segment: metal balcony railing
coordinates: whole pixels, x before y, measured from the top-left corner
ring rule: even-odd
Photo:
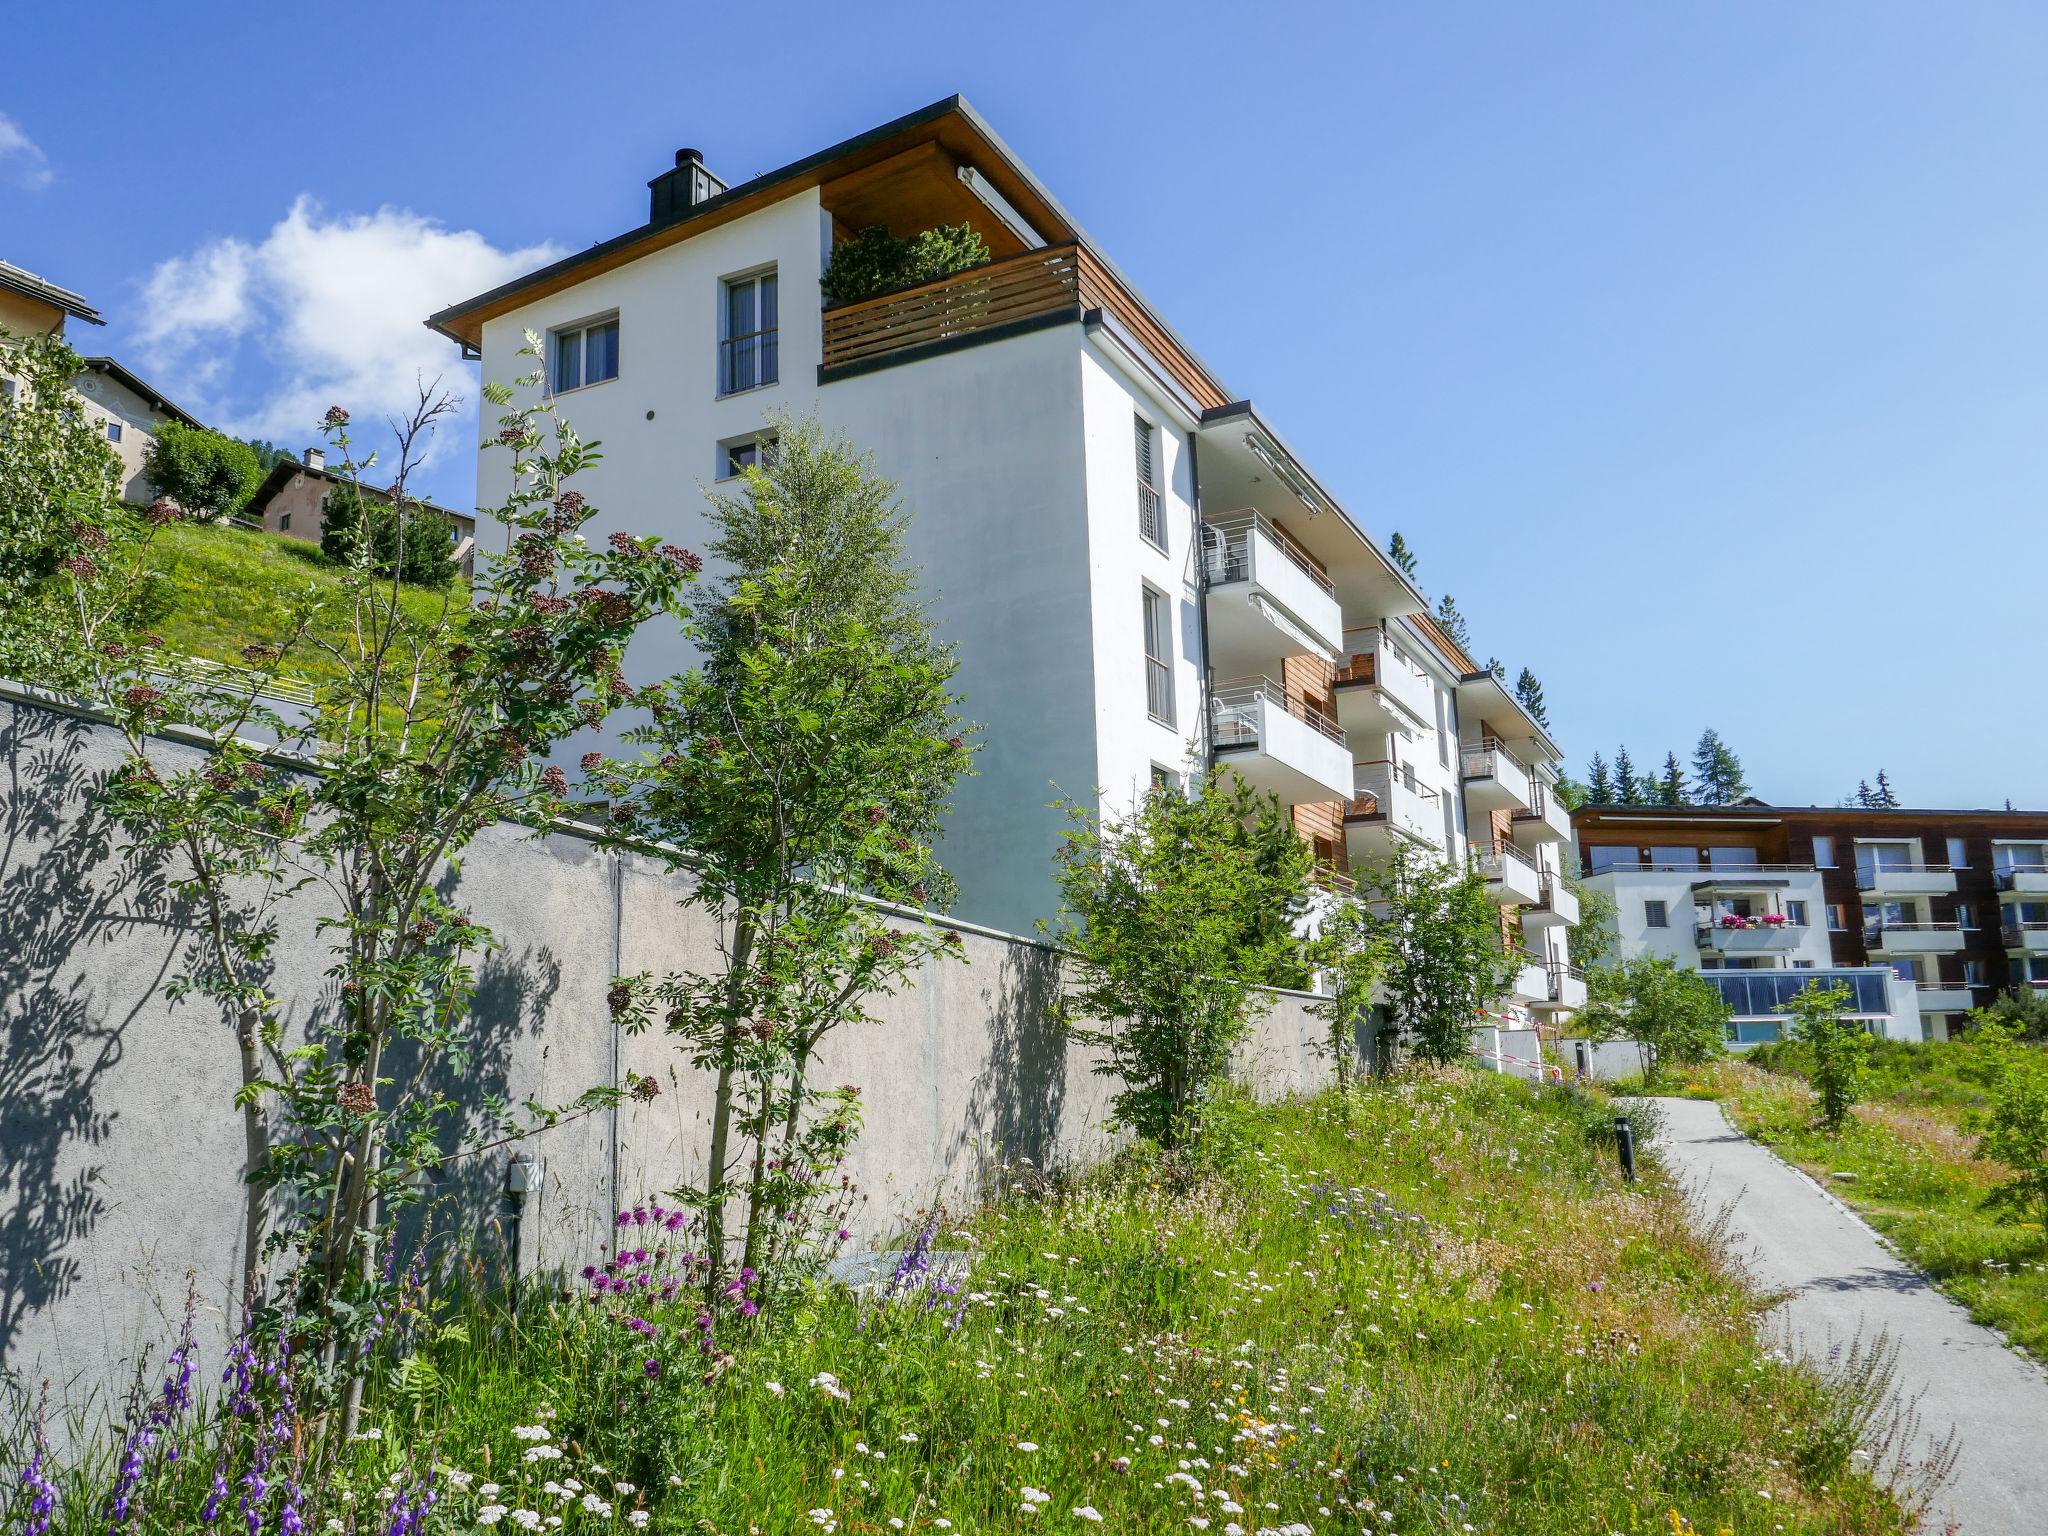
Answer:
[[[1906,861],[1871,862],[1859,861],[1856,869],[1860,887],[1867,888],[1874,878],[1889,875],[1914,874],[1953,874],[1953,866],[1946,862]]]
[[[1167,542],[1163,511],[1163,501],[1159,491],[1141,477],[1137,482],[1137,494],[1141,536],[1158,548],[1165,549]]]
[[[2002,890],[2011,890],[2015,888],[2015,876],[2048,875],[2048,864],[2016,863],[2000,867],[1994,874],[1998,888]]]
[[[1491,846],[1473,844],[1469,846],[1469,860],[1488,880],[1498,880],[1505,877],[1507,865],[1512,864],[1521,868],[1534,878],[1540,875],[1534,862],[1521,850],[1510,843],[1501,843]]]
[[[2009,946],[2018,946],[2026,942],[2029,936],[2039,935],[2048,936],[2048,922],[2033,921],[2007,923],[2002,925],[2002,941]]]
[[[1467,779],[1499,777],[1501,759],[1511,765],[1534,784],[1530,770],[1497,739],[1490,736],[1483,738],[1479,743],[1461,748],[1461,776]]]
[[[1262,534],[1321,589],[1334,596],[1334,582],[1287,534],[1256,511],[1242,511],[1204,520],[1202,531],[1204,575],[1211,584],[1225,584],[1249,578],[1253,564],[1250,543],[1254,530]]]
[[[1942,922],[1891,922],[1867,923],[1864,930],[1866,941],[1880,940],[1887,934],[1907,935],[1961,933],[1966,931],[1958,921]]]
[[[1213,691],[1211,705],[1213,738],[1218,747],[1258,747],[1261,707],[1280,709],[1340,744],[1345,740],[1339,725],[1288,692],[1271,678],[1234,679],[1218,685]]]

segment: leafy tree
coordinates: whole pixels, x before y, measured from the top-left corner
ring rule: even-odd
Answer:
[[[261,485],[262,475],[255,452],[248,444],[205,429],[171,420],[158,428],[144,457],[144,474],[160,495],[168,497],[190,513],[217,517],[241,511]]]
[[[1791,1016],[1791,1037],[1806,1044],[1813,1056],[1812,1079],[1820,1100],[1822,1120],[1830,1134],[1839,1134],[1861,1092],[1863,1071],[1872,1045],[1872,1036],[1861,1022],[1845,1016],[1852,997],[1848,987],[1837,985],[1825,987],[1813,981],[1779,1009]]]
[[[900,240],[883,225],[870,226],[834,248],[820,281],[827,304],[853,303],[937,279],[988,261],[991,257],[980,236],[965,222],[958,225],[941,225]]]
[[[1981,1026],[1988,1040],[1997,1046],[1986,1124],[1976,1156],[2009,1167],[2014,1174],[1993,1192],[1992,1202],[2048,1229],[2048,1058],[2038,1046],[2023,1044],[2017,1032],[1995,1023]]]
[[[1462,1058],[1480,1012],[1505,995],[1522,962],[1503,949],[1498,909],[1483,877],[1472,867],[1457,872],[1433,855],[1403,848],[1391,859],[1360,880],[1376,932],[1383,938],[1382,989],[1393,1025],[1426,1059],[1448,1062]]]
[[[1600,965],[1588,972],[1588,1002],[1577,1018],[1591,1040],[1633,1040],[1642,1048],[1646,1081],[1657,1082],[1668,1065],[1697,1065],[1724,1053],[1731,1010],[1717,989],[1696,972],[1682,968],[1666,957],[1641,955],[1612,966]]]
[[[1682,806],[1689,803],[1684,774],[1674,753],[1668,751],[1659,786],[1659,803],[1668,806]]]
[[[283,644],[247,649],[248,676],[177,680],[155,662],[152,639],[126,630],[121,599],[148,556],[148,531],[124,555],[126,570],[67,571],[97,700],[125,735],[125,755],[104,803],[140,847],[164,859],[171,887],[201,914],[201,929],[170,990],[214,1005],[238,1056],[246,1185],[243,1274],[246,1295],[292,1316],[307,1390],[339,1393],[341,1438],[352,1432],[360,1403],[362,1340],[394,1302],[399,1278],[373,1260],[461,1131],[457,1104],[439,1084],[471,1063],[496,1031],[473,1013],[477,958],[494,944],[446,884],[451,865],[480,830],[505,817],[548,823],[565,806],[565,776],[541,766],[552,745],[602,720],[627,690],[617,662],[638,623],[680,589],[697,557],[620,533],[598,548],[579,537],[594,510],[566,482],[595,456],[547,403],[511,410],[511,389],[493,382],[485,395],[506,410],[496,439],[514,455],[511,497],[493,515],[513,532],[510,552],[485,566],[480,603],[451,598],[426,616],[400,603],[392,582],[351,567],[335,600],[347,606],[342,641],[310,640],[311,604]],[[288,772],[248,743],[259,734],[306,742],[261,702],[296,647],[319,643],[340,672],[316,723],[319,772]],[[308,984],[272,977],[270,955],[288,921],[326,935],[333,964]],[[452,402],[424,393],[398,432],[398,500]],[[620,1100],[608,1084],[561,1110],[532,1104],[526,1117],[492,1106],[488,1134],[502,1139]],[[151,741],[172,723],[202,730],[216,745],[196,764],[165,763]],[[344,409],[331,408],[324,423],[343,474],[357,476]],[[314,882],[327,894],[313,907],[283,899]],[[150,511],[149,531],[181,515],[167,500]],[[289,1044],[286,1020],[308,1021],[305,1044]],[[538,394],[539,372],[519,381]]]
[[[1359,1021],[1369,1016],[1376,990],[1393,957],[1396,936],[1390,927],[1377,919],[1362,902],[1344,900],[1323,923],[1318,947],[1325,971],[1333,986],[1330,1001],[1320,1006],[1331,1027],[1331,1047],[1339,1089],[1349,1088],[1355,1057],[1355,1030]]]
[[[1568,811],[1574,812],[1589,803],[1589,793],[1587,785],[1565,773],[1561,773],[1554,788],[1555,795]]]
[[[20,338],[0,329],[0,364],[16,380],[16,390],[0,401],[0,621],[0,674],[61,686],[82,681],[82,661],[75,641],[75,608],[59,572],[92,579],[105,561],[109,542],[130,525],[118,505],[121,478],[118,459],[101,434],[86,418],[70,382],[81,366],[77,354],[57,337],[41,334]]]
[[[1974,1010],[1970,1017],[1971,1027],[2001,1030],[2030,1041],[2048,1041],[2048,996],[2030,986],[2018,986],[2002,995],[1986,1007]]]
[[[1603,756],[1596,751],[1589,763],[1586,800],[1588,804],[1602,805],[1615,803],[1617,796],[1616,785]]]
[[[360,565],[372,574],[430,587],[446,587],[459,571],[450,524],[441,514],[416,501],[399,501],[382,493],[366,490],[351,480],[335,487],[322,500],[321,551],[343,564]]]
[[[1530,716],[1547,731],[1550,726],[1541,683],[1530,668],[1525,666],[1521,669],[1515,684],[1515,696]]]
[[[1614,898],[1587,885],[1575,876],[1565,874],[1560,877],[1579,899],[1580,920],[1572,935],[1572,951],[1579,964],[1590,973],[1607,962],[1618,942],[1616,921],[1617,907]]]
[[[1231,1054],[1268,1005],[1258,988],[1297,969],[1301,954],[1294,923],[1308,908],[1313,857],[1280,804],[1226,769],[1193,782],[1190,793],[1155,787],[1123,818],[1100,818],[1084,806],[1068,804],[1071,825],[1055,858],[1063,909],[1050,931],[1063,952],[1063,992],[1055,1011],[1071,1037],[1106,1053],[1098,1070],[1122,1081],[1113,1103],[1119,1122],[1170,1147],[1198,1134],[1214,1087],[1225,1074]]]
[[[1391,536],[1387,552],[1390,559],[1412,582],[1417,580],[1417,563],[1415,554],[1400,532],[1395,530]]]
[[[1703,731],[1693,753],[1692,764],[1695,802],[1702,805],[1727,805],[1735,803],[1750,793],[1739,760],[1711,726]]]
[[[1637,778],[1628,749],[1624,746],[1617,750],[1614,766],[1614,790],[1617,803],[1624,805],[1644,803],[1644,782]]]
[[[670,1034],[715,1084],[702,1187],[681,1194],[703,1213],[713,1292],[734,1262],[787,1280],[820,1186],[851,1135],[847,1094],[821,1092],[810,1080],[818,1046],[835,1029],[872,1022],[869,1006],[959,939],[902,909],[945,907],[953,888],[934,851],[954,786],[973,756],[951,687],[958,659],[936,636],[903,547],[908,516],[869,458],[809,421],[781,423],[777,454],[747,470],[737,491],[710,498],[711,553],[727,574],[696,592],[685,618],[700,664],[638,693],[652,720],[627,738],[646,750],[636,763],[584,762],[613,803],[613,825],[637,839],[656,839],[695,880],[683,902],[716,922],[716,963],[620,980],[619,1007],[637,1027],[659,1012]],[[744,1227],[732,1252],[730,1208],[744,1198]]]
[[[254,454],[260,473],[265,475],[278,464],[293,457],[290,453],[267,440],[255,438],[242,439]]]
[[[1446,634],[1460,649],[1469,653],[1471,649],[1471,639],[1465,618],[1450,594],[1446,593],[1440,598],[1436,613],[1436,621]]]

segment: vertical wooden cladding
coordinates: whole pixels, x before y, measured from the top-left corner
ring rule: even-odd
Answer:
[[[1283,659],[1281,683],[1288,699],[1334,723],[1336,717],[1332,692],[1335,668],[1327,659],[1309,653]],[[1339,871],[1349,868],[1343,831],[1345,801],[1332,801],[1293,805],[1292,818],[1297,832],[1315,849],[1318,860]]]
[[[1491,851],[1497,851],[1512,842],[1512,831],[1513,813],[1508,810],[1493,810],[1488,813],[1490,841],[1489,846]]]

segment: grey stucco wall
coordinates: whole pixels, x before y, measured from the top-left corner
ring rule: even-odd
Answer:
[[[50,1378],[72,1398],[121,1383],[139,1350],[161,1347],[192,1272],[209,1307],[228,1309],[239,1247],[241,1153],[232,1040],[217,1010],[200,998],[173,1004],[162,993],[192,933],[165,868],[134,856],[93,808],[94,787],[119,761],[119,739],[103,724],[0,696],[0,1366],[31,1382]],[[561,1104],[630,1070],[657,1077],[662,1095],[554,1128],[524,1144],[539,1161],[538,1186],[516,1210],[503,1195],[509,1148],[455,1161],[435,1190],[440,1226],[459,1226],[486,1249],[515,1247],[522,1270],[573,1268],[604,1249],[615,1203],[659,1194],[697,1173],[709,1110],[708,1085],[659,1033],[622,1035],[602,1000],[612,975],[706,963],[713,938],[705,918],[677,906],[681,878],[649,858],[605,850],[576,835],[496,826],[476,839],[455,878],[461,897],[504,946],[484,961],[474,1014],[479,1048],[454,1088],[472,1111],[489,1094]],[[880,1003],[878,1023],[828,1041],[819,1080],[860,1086],[867,1113],[850,1171],[869,1195],[858,1221],[862,1236],[881,1236],[933,1199],[970,1199],[995,1163],[1023,1156],[1044,1167],[1095,1159],[1114,1144],[1104,1127],[1112,1083],[1047,1020],[1057,957],[1037,943],[963,928],[964,960],[934,961],[915,985]],[[1278,994],[1239,1063],[1240,1075],[1266,1097],[1314,1090],[1327,1079],[1326,1027],[1301,994]],[[291,1002],[287,1026],[301,1032],[329,1001],[323,897],[308,889],[284,911],[272,986]],[[199,749],[166,741],[167,760]]]

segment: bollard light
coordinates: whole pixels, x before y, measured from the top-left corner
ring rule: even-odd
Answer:
[[[1622,1173],[1626,1181],[1634,1183],[1636,1176],[1636,1163],[1632,1127],[1626,1113],[1617,1113],[1615,1120],[1615,1130]]]

